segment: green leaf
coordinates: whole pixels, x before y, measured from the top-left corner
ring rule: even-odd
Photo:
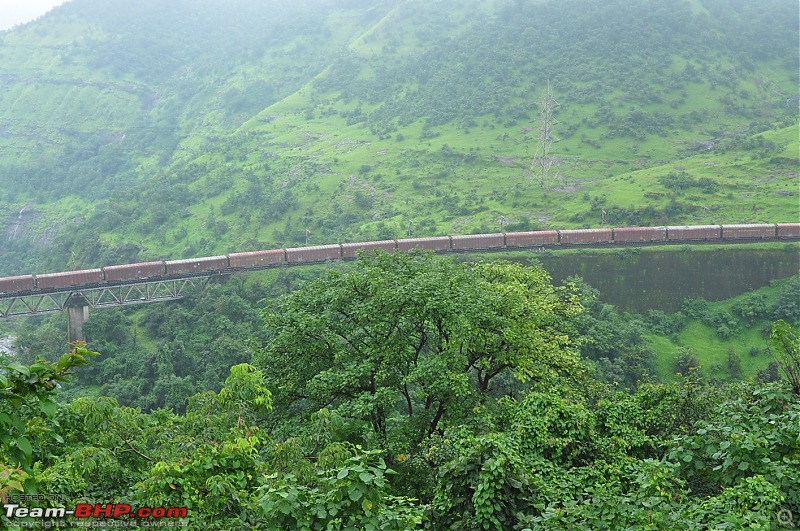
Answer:
[[[41,410],[48,418],[52,418],[56,414],[57,410],[57,404],[49,399],[43,399],[39,401],[39,406]]]
[[[7,367],[22,374],[27,377],[30,376],[30,372],[29,368],[17,362],[16,362],[9,364]]]
[[[341,479],[345,478],[348,474],[349,473],[349,469],[345,468],[345,469],[340,470],[337,475],[337,479]]]
[[[747,462],[742,462],[738,465],[738,469],[742,471],[744,471],[748,469],[749,467],[749,463]]]
[[[349,487],[348,495],[351,500],[355,502],[362,498],[363,494],[362,490],[358,486],[354,484]]]
[[[32,447],[30,443],[25,436],[21,436],[16,439],[16,446],[24,453],[26,457],[30,457],[32,453]]]

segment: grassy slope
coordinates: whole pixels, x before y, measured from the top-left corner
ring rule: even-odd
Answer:
[[[512,228],[597,226],[604,209],[612,224],[796,221],[799,217],[797,171],[798,125],[787,122],[780,102],[796,90],[795,71],[780,60],[759,61],[748,71],[738,68],[736,55],[720,47],[709,66],[689,49],[669,57],[660,80],[650,80],[660,90],[657,103],[630,101],[631,92],[604,81],[602,100],[576,98],[576,90],[596,91],[587,56],[584,79],[554,80],[554,95],[560,102],[557,152],[565,181],[545,191],[526,175],[536,140],[524,140],[536,131],[536,108],[544,79],[522,62],[509,73],[519,77],[500,113],[481,114],[430,126],[424,115],[407,123],[352,119],[353,111],[378,114],[387,101],[347,93],[351,87],[376,86],[376,79],[391,79],[407,62],[409,71],[424,65],[432,49],[457,58],[473,37],[475,25],[498,24],[495,2],[478,1],[453,8],[451,3],[410,2],[369,16],[359,7],[330,9],[324,21],[324,43],[302,32],[268,49],[259,62],[243,57],[189,80],[204,89],[183,103],[178,93],[158,100],[147,116],[146,128],[155,128],[160,111],[171,113],[170,124],[178,130],[176,149],[166,158],[157,151],[136,151],[125,175],[138,184],[86,204],[86,197],[38,198],[30,191],[7,195],[1,207],[10,221],[25,204],[38,213],[29,225],[31,239],[53,244],[56,238],[41,236],[54,227],[83,228],[99,241],[91,244],[113,250],[134,243],[134,251],[87,255],[83,266],[105,261],[187,256],[302,243],[308,228],[312,243],[403,236],[411,225],[415,235],[497,231],[501,217]],[[32,48],[34,63],[44,65],[43,83],[16,82],[0,102],[0,113],[11,111],[3,102],[18,101],[23,108],[39,108],[48,116],[5,116],[16,128],[3,153],[26,153],[34,160],[57,152],[65,129],[120,132],[143,118],[135,112],[158,87],[137,82],[133,74],[116,75],[90,70],[77,54],[68,68],[58,58],[75,34],[102,40],[103,34],[76,19],[51,19],[21,29],[4,39],[14,45],[0,50],[23,78],[22,58]],[[228,136],[237,121],[227,117],[226,104],[232,91],[245,90],[249,79],[265,71],[292,71],[279,85],[287,92]],[[289,190],[295,202],[279,216],[244,216],[241,209],[222,212],[227,200],[267,174],[274,181],[273,194]],[[603,104],[620,116],[635,110],[669,113],[676,121],[661,134],[616,137],[608,124],[593,119]],[[348,55],[360,65],[356,79],[343,85],[329,82],[346,70],[337,60],[322,61],[313,76],[296,68],[299,50],[321,46],[334,48],[346,42]],[[709,178],[719,183],[719,190],[707,194],[695,187],[675,193],[658,182],[659,177],[682,170],[694,179]],[[183,188],[186,205],[166,204],[167,217],[150,210],[161,198],[152,189],[158,181]],[[768,149],[755,145],[746,131],[754,122],[776,124],[760,135],[768,141]],[[426,87],[413,79],[395,85],[391,98],[400,99]],[[695,79],[665,86],[690,64],[702,72]],[[718,139],[715,150],[696,152],[686,149],[691,141]],[[124,211],[127,222],[110,224],[103,209]],[[700,0],[690,3],[695,14],[709,13]],[[717,83],[739,71],[734,87]],[[703,114],[700,122],[680,121],[695,112]],[[85,80],[115,81],[102,89]],[[64,257],[79,244],[62,243]],[[40,139],[44,131],[55,131],[52,141]],[[63,72],[74,81],[58,84]],[[28,149],[33,138],[39,139],[34,152]],[[131,82],[139,92],[121,89]],[[556,64],[558,57],[545,57],[543,61]]]
[[[670,380],[675,378],[673,365],[679,349],[685,347],[692,349],[700,363],[701,370],[706,377],[728,378],[728,354],[731,349],[741,359],[742,379],[754,379],[760,369],[765,369],[772,360],[766,349],[768,343],[761,331],[771,324],[767,319],[748,325],[742,322],[734,335],[726,339],[720,338],[714,329],[707,326],[698,320],[690,320],[688,324],[677,336],[677,340],[662,336],[654,335],[648,336],[658,354],[659,379]],[[726,300],[709,303],[709,311],[729,311],[736,303],[754,294],[766,295],[770,305],[774,301],[780,288],[787,280],[774,282],[769,286]],[[752,348],[760,350],[756,356],[749,354]]]

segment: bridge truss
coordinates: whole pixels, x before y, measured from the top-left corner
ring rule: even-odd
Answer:
[[[56,290],[43,293],[32,292],[28,293],[0,296],[0,318],[38,315],[65,311],[71,307],[82,307],[97,308],[167,301],[181,299],[190,292],[202,290],[208,283],[212,275],[156,280],[90,287],[80,289]]]

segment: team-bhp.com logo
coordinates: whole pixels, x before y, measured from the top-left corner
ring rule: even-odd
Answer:
[[[4,515],[10,519],[37,519],[50,520],[71,517],[78,519],[99,518],[124,519],[144,519],[159,520],[181,518],[187,518],[188,511],[186,507],[173,507],[169,508],[161,507],[143,507],[135,508],[128,504],[90,504],[84,503],[75,505],[74,509],[69,509],[65,507],[28,507],[13,503],[5,503],[4,508]]]

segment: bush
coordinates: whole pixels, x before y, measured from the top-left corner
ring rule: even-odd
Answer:
[[[674,362],[673,369],[675,373],[686,375],[692,370],[700,367],[699,361],[695,354],[694,350],[685,346],[684,348],[679,349]]]
[[[699,298],[690,298],[683,301],[682,312],[689,317],[696,319],[703,319],[708,311],[708,303],[705,299]]]
[[[764,318],[768,315],[768,310],[766,296],[762,294],[752,294],[735,303],[732,307],[732,312],[748,323],[752,323]]]
[[[686,326],[686,317],[683,313],[679,312],[672,314],[666,314],[662,311],[658,310],[650,310],[647,314],[646,320],[652,331],[661,335],[669,336],[679,332]]]
[[[433,506],[436,512],[435,521],[439,529],[513,529],[520,515],[533,507],[533,490],[529,484],[528,475],[517,451],[506,437],[500,434],[490,434],[464,442],[457,457],[441,468]]]
[[[797,275],[785,284],[780,290],[776,301],[771,308],[773,319],[781,319],[787,322],[792,323],[800,322],[800,275]]]

